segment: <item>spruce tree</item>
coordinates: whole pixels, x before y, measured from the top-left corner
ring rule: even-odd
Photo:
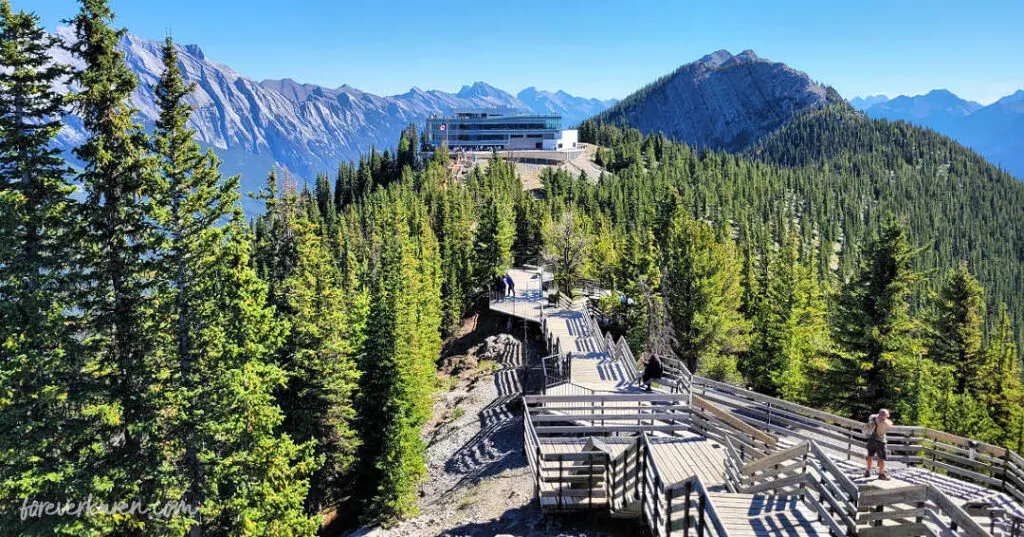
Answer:
[[[303,478],[312,462],[305,448],[274,432],[282,413],[269,395],[284,379],[283,372],[267,362],[281,342],[283,328],[266,305],[266,291],[249,266],[249,245],[237,206],[239,177],[221,178],[218,160],[211,150],[203,154],[186,125],[192,110],[183,100],[193,88],[183,82],[173,41],[168,36],[163,49],[164,71],[155,90],[160,113],[152,143],[164,181],[164,190],[155,196],[157,218],[165,240],[160,273],[168,297],[161,312],[168,317],[172,339],[168,353],[176,357],[177,369],[171,389],[176,418],[166,443],[178,447],[171,460],[187,478],[185,503],[201,507],[200,516],[190,521],[190,535],[232,535],[245,525],[272,527],[286,533],[310,531],[312,521],[303,514],[302,501],[308,486]],[[291,476],[287,488],[271,484],[267,469],[256,466],[265,462],[275,474]]]
[[[691,371],[707,372],[718,378],[733,381],[738,380],[735,361],[737,353],[745,349],[748,326],[739,311],[741,297],[740,270],[732,242],[726,239],[719,243],[711,226],[680,211],[671,219],[667,240],[662,287],[677,342],[677,353]]]
[[[834,402],[848,415],[861,418],[883,407],[892,409],[896,417],[915,422],[920,412],[915,406],[920,386],[915,380],[922,365],[921,360],[924,350],[920,335],[921,328],[910,314],[910,297],[922,276],[913,269],[913,261],[920,251],[909,244],[904,226],[890,214],[880,230],[866,246],[860,270],[844,288],[839,299],[834,338],[841,348],[835,356],[830,381]]]
[[[297,243],[297,265],[281,286],[290,328],[282,362],[289,375],[288,388],[282,393],[282,403],[286,416],[284,430],[298,442],[315,442],[318,467],[312,478],[310,494],[306,502],[310,512],[317,512],[347,496],[351,470],[358,445],[352,423],[355,416],[353,401],[358,375],[353,355],[349,322],[348,303],[341,274],[324,239],[318,235],[319,228],[303,215],[292,223]]]
[[[68,240],[73,232],[73,220],[66,217],[74,207],[68,178],[69,170],[52,143],[60,129],[62,99],[53,89],[69,71],[66,66],[51,62],[48,52],[59,40],[46,34],[35,15],[13,11],[8,0],[0,0],[0,365],[0,506],[0,525],[13,534],[46,535],[71,521],[55,518],[21,521],[16,506],[25,498],[56,501],[74,492],[74,443],[88,441],[89,431],[80,427],[80,408],[69,396],[69,388],[85,379],[79,377],[81,355],[73,328],[75,305],[70,294]]]
[[[493,278],[504,275],[513,264],[512,247],[515,240],[515,215],[510,197],[502,188],[495,188],[485,199],[477,228],[477,251],[475,264],[479,269],[480,286],[487,286]],[[503,165],[495,162],[491,167]]]
[[[436,242],[431,231],[414,210],[411,228],[409,210],[397,202],[392,201],[381,207],[379,235],[387,238],[379,246],[379,254],[373,276],[372,297],[368,314],[365,343],[360,363],[359,428],[363,442],[359,458],[362,467],[359,489],[364,496],[368,519],[388,520],[416,513],[416,488],[426,474],[420,429],[430,415],[430,394],[433,383],[433,365],[440,348],[440,282]]]
[[[74,152],[84,165],[78,180],[85,193],[76,216],[83,228],[76,241],[75,270],[83,279],[80,285],[83,343],[90,356],[84,368],[90,378],[76,397],[93,428],[89,445],[76,446],[83,460],[77,462],[88,475],[97,495],[112,501],[162,502],[180,486],[180,476],[168,474],[163,466],[166,398],[165,380],[174,364],[164,352],[168,327],[157,313],[163,297],[157,290],[159,236],[153,197],[162,190],[155,163],[148,153],[149,142],[140,125],[135,121],[130,99],[137,83],[118,47],[124,31],[111,28],[113,15],[105,0],[82,0],[81,12],[71,21],[76,40],[68,48],[85,66],[73,76],[76,91],[69,98],[87,133],[85,141]],[[130,534],[153,533],[166,521],[140,515],[127,517],[100,514],[90,520],[111,532]]]
[[[965,264],[961,263],[954,269],[949,270],[937,297],[935,307],[936,313],[932,328],[933,339],[928,356],[937,363],[951,367],[953,371],[955,392],[962,394],[970,388],[975,391],[980,387],[985,373],[985,355],[982,342],[984,318],[984,295],[981,286],[968,270]]]

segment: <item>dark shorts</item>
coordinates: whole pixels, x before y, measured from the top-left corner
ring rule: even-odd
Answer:
[[[867,457],[876,457],[881,460],[887,460],[886,442],[879,441],[870,437],[867,441]]]

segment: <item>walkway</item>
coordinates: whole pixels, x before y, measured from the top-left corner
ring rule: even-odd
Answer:
[[[581,302],[571,303],[563,296],[557,304],[548,305],[538,272],[510,270],[518,296],[491,301],[490,309],[540,324],[552,354],[571,354],[568,382],[548,386],[543,396],[527,396],[524,443],[537,479],[541,506],[547,509],[606,508],[615,516],[643,517],[657,537],[684,535],[681,511],[722,523],[722,528],[706,528],[735,537],[811,537],[852,531],[875,535],[889,528],[906,537],[921,534],[920,513],[924,513],[929,530],[945,534],[980,536],[994,533],[1024,537],[1019,526],[1011,526],[1010,519],[993,519],[985,509],[968,509],[976,501],[1024,517],[1024,511],[1011,495],[995,489],[1024,481],[1024,463],[1016,454],[941,432],[907,427],[890,443],[895,456],[913,465],[890,462],[890,481],[862,478],[862,451],[858,422],[682,372],[675,380],[681,394],[643,393],[636,387],[634,360],[623,340],[613,344],[599,329]],[[803,481],[805,472],[784,477],[782,470],[755,470],[758,450],[775,454],[809,441],[813,453],[794,465],[810,468],[807,457],[819,457],[818,481]],[[729,452],[723,442],[749,445],[746,453]],[[844,500],[839,489],[821,491],[842,481],[850,492]],[[830,493],[839,504],[822,507]],[[756,483],[746,471],[764,472]],[[886,497],[888,514],[881,515],[881,499]],[[700,503],[681,500],[696,492]],[[875,504],[870,515],[857,511]],[[819,492],[792,492],[809,488]]]
[[[633,375],[620,361],[612,357],[607,348],[607,342],[596,325],[582,311],[582,302],[567,303],[564,296],[559,304],[549,304],[542,288],[541,280],[548,281],[550,275],[535,271],[516,268],[508,271],[515,284],[516,296],[499,298],[491,301],[489,309],[518,318],[540,323],[546,336],[557,342],[562,353],[572,353],[571,383],[579,387],[601,392],[633,391]],[[561,387],[550,393],[567,393],[573,387]]]

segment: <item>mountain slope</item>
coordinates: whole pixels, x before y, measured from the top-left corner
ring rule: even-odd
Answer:
[[[953,127],[963,118],[981,109],[982,105],[976,102],[964,100],[947,90],[942,89],[932,91],[924,95],[910,97],[906,96],[899,96],[886,102],[875,104],[865,109],[868,116],[874,118],[884,118],[892,120],[902,120],[936,129],[941,132],[945,132]]]
[[[519,101],[538,113],[551,113],[560,115],[563,120],[563,127],[569,127],[577,125],[584,120],[605,110],[617,103],[617,99],[601,100],[593,98],[589,99],[574,96],[560,90],[553,92],[543,91],[531,86],[520,91],[516,96]]]
[[[1019,327],[1024,319],[1024,184],[985,160],[982,156],[941,134],[903,122],[875,121],[843,104],[805,113],[749,150],[748,155],[775,165],[807,171],[808,182],[791,187],[802,201],[798,210],[810,213],[824,236],[847,243],[859,240],[889,211],[906,220],[916,243],[929,246],[922,257],[922,268],[950,267],[964,260],[987,289],[990,308],[996,308],[999,301],[1007,302]]]
[[[734,151],[740,150],[783,125],[799,111],[823,105],[828,99],[826,88],[815,84],[808,76],[785,65],[759,58],[750,50],[734,56],[723,49],[685,66],[628,96],[616,105],[593,118],[597,122],[637,128],[644,133],[661,132],[671,138],[697,146]]]
[[[392,96],[379,96],[345,85],[332,89],[287,79],[254,81],[221,64],[209,60],[197,45],[179,46],[179,61],[185,80],[196,84],[196,90],[185,99],[196,109],[189,123],[202,145],[215,149],[224,161],[223,170],[227,174],[242,173],[242,191],[253,191],[259,189],[270,166],[277,165],[300,177],[310,179],[320,172],[333,172],[341,161],[354,160],[372,147],[387,148],[397,143],[400,131],[411,123],[421,126],[425,118],[434,114],[445,114],[460,108],[489,108],[498,107],[529,111],[530,107],[511,94],[482,82],[466,86],[454,94],[436,90],[424,91],[415,87],[406,93]],[[149,128],[158,118],[153,89],[162,71],[161,43],[127,33],[121,43],[128,66],[138,77],[140,84],[133,97],[141,121]],[[558,100],[540,97],[535,102],[542,112],[556,111],[570,117],[589,115],[602,108],[589,100],[561,94]],[[82,140],[83,131],[72,116],[58,138],[59,147],[70,149]],[[52,52],[57,61],[76,64],[63,50]],[[56,33],[65,40],[73,39],[71,32],[62,26]]]
[[[946,90],[935,90],[924,95],[910,96],[900,96],[889,101],[868,106],[864,110],[870,117],[904,121],[936,130],[976,150],[992,162],[1005,168],[1019,179],[1024,179],[1024,89],[987,106],[962,99]]]

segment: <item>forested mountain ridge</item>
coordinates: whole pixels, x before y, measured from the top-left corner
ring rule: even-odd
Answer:
[[[907,221],[911,238],[927,247],[921,256],[921,268],[945,268],[959,261],[966,262],[988,291],[992,311],[1000,301],[1007,303],[1018,327],[1024,315],[1024,184],[994,166],[974,151],[937,132],[900,121],[874,120],[842,103],[803,114],[747,151],[748,156],[776,165],[803,170],[815,176],[817,183],[795,185],[826,236],[841,243],[856,242],[875,226],[886,212],[893,212]]]
[[[799,111],[825,104],[830,98],[828,89],[813,82],[808,75],[782,64],[759,58],[750,49],[735,56],[723,49],[692,63],[687,64],[649,84],[593,118],[596,122],[635,128],[646,134],[661,132],[671,139],[700,147],[739,151],[781,126]]]
[[[891,99],[852,99],[850,104],[863,111],[870,117],[878,119],[902,120],[938,131],[979,152],[994,164],[1004,167],[1018,179],[1024,179],[1024,90],[1020,90],[986,106],[960,98],[947,90],[934,90],[923,95],[901,96]]]
[[[208,58],[198,45],[177,45],[179,63],[184,79],[198,86],[185,100],[196,110],[188,122],[201,145],[215,149],[224,162],[224,173],[241,173],[243,192],[257,191],[267,170],[276,165],[303,179],[311,180],[319,173],[337,170],[339,163],[356,160],[371,148],[392,148],[401,131],[411,123],[421,124],[431,114],[444,114],[459,108],[502,108],[562,114],[569,125],[604,109],[608,102],[574,97],[563,92],[527,91],[530,103],[526,103],[509,93],[482,82],[465,85],[456,93],[412,88],[406,93],[390,96],[380,96],[345,85],[335,89],[300,83],[289,79],[256,81]],[[161,43],[126,32],[120,41],[128,67],[140,82],[132,98],[142,124],[150,129],[158,117],[153,90],[161,73]],[[65,124],[57,140],[58,148],[67,149],[75,146],[84,136],[81,124],[73,119]],[[79,67],[82,63],[58,47],[50,53],[61,62]],[[66,42],[73,39],[68,27],[59,27],[56,35]]]

